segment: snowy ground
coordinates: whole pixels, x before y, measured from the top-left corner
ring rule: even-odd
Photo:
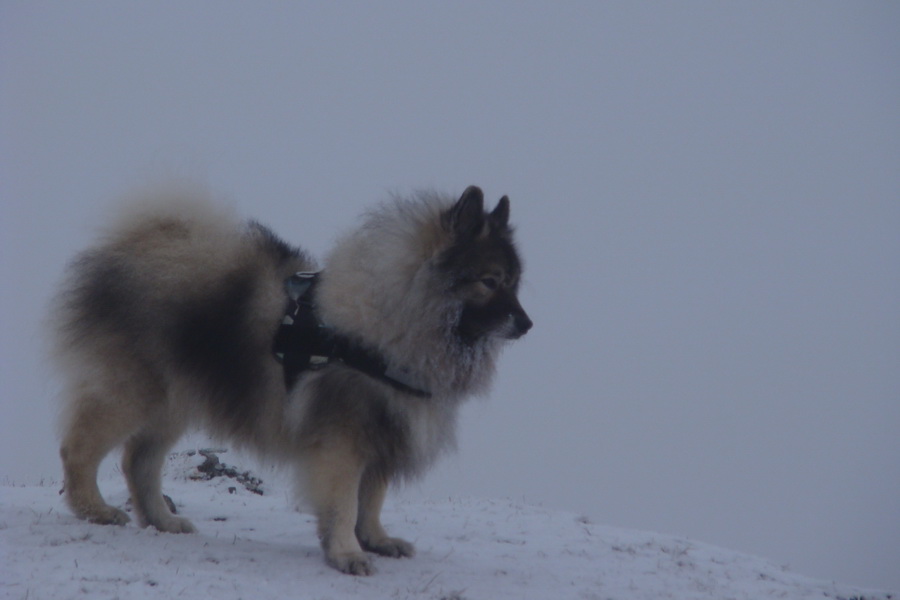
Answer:
[[[0,597],[13,599],[102,598],[208,598],[216,600],[282,598],[326,599],[365,598],[458,600],[532,599],[761,599],[765,598],[887,600],[898,595],[857,589],[803,577],[766,560],[675,537],[599,526],[580,516],[497,500],[456,499],[438,503],[388,502],[383,521],[390,532],[415,542],[419,553],[412,559],[377,558],[377,573],[369,578],[350,577],[325,566],[317,543],[313,518],[293,510],[283,489],[267,489],[266,495],[256,495],[232,478],[220,477],[207,481],[192,480],[200,455],[171,457],[164,486],[182,514],[191,518],[201,533],[194,535],[163,534],[151,529],[90,525],[71,516],[58,493],[59,485],[0,487]],[[105,478],[100,486],[109,501],[122,507],[128,501],[123,479]]]

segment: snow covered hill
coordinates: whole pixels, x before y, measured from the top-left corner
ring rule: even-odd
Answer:
[[[325,599],[366,598],[455,600],[538,599],[762,599],[766,598],[888,600],[896,594],[861,590],[800,576],[766,560],[675,537],[599,526],[580,516],[498,500],[453,499],[437,503],[408,502],[388,503],[383,519],[389,531],[415,542],[419,553],[412,559],[377,558],[375,576],[364,578],[343,575],[324,565],[311,516],[291,510],[286,492],[277,489],[260,496],[249,489],[255,483],[224,477],[196,481],[200,455],[172,457],[164,486],[180,512],[192,519],[200,534],[172,535],[130,525],[123,527],[97,526],[77,520],[66,509],[55,485],[0,488],[0,597],[14,599],[112,598],[139,599],[207,598],[217,600],[283,598]],[[101,487],[109,502],[124,506],[128,499],[124,481],[119,477],[102,480]]]

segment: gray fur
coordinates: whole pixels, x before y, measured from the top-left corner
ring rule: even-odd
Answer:
[[[390,481],[417,476],[453,444],[457,407],[464,398],[487,389],[502,342],[521,336],[532,324],[515,297],[521,268],[508,224],[509,204],[505,196],[491,214],[484,212],[481,190],[469,187],[459,201],[432,193],[392,201],[368,213],[361,227],[343,237],[327,257],[316,301],[323,321],[408,372],[434,396],[427,400],[410,396],[340,364],[305,374],[289,392],[270,348],[285,308],[284,280],[297,271],[318,270],[316,262],[257,223],[242,224],[201,194],[184,192],[148,198],[101,241],[74,261],[60,298],[66,299],[57,320],[57,355],[66,380],[66,399],[61,445],[67,500],[75,515],[99,523],[125,524],[129,516],[104,502],[96,485],[96,469],[106,453],[124,445],[123,468],[140,524],[171,532],[194,532],[189,520],[172,515],[162,499],[160,472],[165,454],[187,428],[200,425],[217,437],[294,466],[300,484],[316,510],[326,561],[344,572],[364,575],[373,572],[366,550],[390,556],[412,556],[410,543],[386,535],[378,517]]]

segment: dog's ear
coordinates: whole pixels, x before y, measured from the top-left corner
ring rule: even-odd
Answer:
[[[483,204],[484,198],[482,190],[476,186],[470,186],[464,192],[448,214],[449,229],[459,238],[474,238],[482,230],[484,223],[484,213]]]
[[[499,201],[497,205],[489,215],[489,219],[491,227],[496,230],[502,230],[507,228],[508,226],[510,211],[510,204],[508,196],[503,196]]]

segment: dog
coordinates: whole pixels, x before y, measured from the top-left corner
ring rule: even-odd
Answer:
[[[124,445],[122,466],[138,522],[165,532],[194,533],[192,522],[169,511],[161,491],[161,469],[169,449],[188,428],[200,426],[214,437],[289,466],[315,513],[326,562],[343,573],[367,576],[374,571],[368,552],[391,557],[411,557],[415,549],[409,542],[386,534],[379,517],[389,483],[421,475],[442,452],[453,448],[457,410],[464,399],[487,391],[501,347],[526,333],[533,324],[516,296],[523,268],[509,222],[510,201],[505,196],[487,213],[481,189],[471,186],[457,199],[431,191],[391,199],[364,215],[361,226],[340,238],[320,268],[309,254],[284,242],[263,224],[238,221],[203,192],[159,194],[143,201],[96,245],[78,256],[69,268],[55,320],[55,355],[65,380],[61,449],[66,500],[74,515],[97,524],[126,524],[128,515],[103,501],[96,480],[99,463],[111,450]]]

